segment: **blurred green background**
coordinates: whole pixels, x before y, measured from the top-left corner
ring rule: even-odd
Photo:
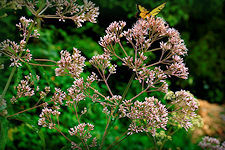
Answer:
[[[225,80],[224,76],[225,68],[225,10],[225,0],[169,0],[164,8],[158,16],[163,17],[170,25],[178,30],[185,42],[188,49],[188,56],[184,57],[190,73],[188,80],[183,80],[176,78],[172,78],[170,84],[170,89],[174,91],[182,89],[188,90],[196,96],[197,98],[220,104],[224,103]],[[137,11],[136,4],[140,4],[146,8],[151,9],[166,1],[158,0],[139,0],[135,1],[129,0],[92,0],[100,9],[100,13],[97,24],[85,23],[83,27],[77,29],[75,24],[71,21],[59,22],[56,20],[45,19],[41,24],[40,29],[40,39],[31,39],[29,46],[34,58],[47,58],[56,61],[60,59],[59,53],[63,48],[71,51],[73,47],[78,48],[89,60],[93,55],[104,52],[98,44],[100,37],[104,36],[104,31],[111,22],[122,20],[127,22],[127,26],[131,27],[133,23],[137,20],[136,15]],[[42,129],[36,125],[36,121],[30,119],[36,111],[40,113],[39,109],[30,112],[17,118],[12,119],[8,127],[9,138],[7,145],[7,149],[44,149],[42,148],[51,149],[58,146],[62,148],[62,144],[67,141],[53,131]],[[18,10],[9,10],[1,9],[0,16],[7,14],[9,16],[0,18],[0,42],[6,39],[14,40],[18,42],[20,39],[18,30],[15,26],[21,16],[33,17],[26,9]],[[60,87],[64,90],[71,86],[72,82],[71,78],[54,77],[54,72],[53,68],[39,67],[32,67],[32,71],[40,75],[43,80],[39,83],[41,88],[47,85],[53,88]],[[182,130],[174,136],[173,141],[167,143],[165,147],[175,149],[180,146],[182,149],[198,149],[199,147],[190,140],[191,135]],[[128,143],[134,143],[129,149],[149,149],[152,145],[148,138],[140,135],[135,135],[121,143],[120,149],[127,149]],[[18,69],[14,79],[5,99],[8,100],[17,93],[13,89],[28,71],[26,67]],[[0,92],[2,92],[9,75],[10,71],[8,58],[1,56],[0,62],[4,64],[4,69],[0,70],[0,75],[1,81]],[[102,135],[101,126],[105,126],[104,116],[95,116],[98,110],[97,105],[93,105],[89,114],[92,117],[84,119],[84,121],[90,119],[93,121],[98,118],[103,119],[99,124],[100,127],[96,127],[96,136]],[[8,105],[9,113],[13,113],[36,104],[34,100],[22,99],[20,103],[14,106]],[[121,89],[124,89],[128,80],[125,74],[121,72],[120,76],[116,76],[112,79],[118,78],[125,83],[115,83],[115,91],[122,95]],[[123,126],[116,122],[115,131],[112,135],[107,137],[107,142],[111,142],[113,137],[119,136],[120,130],[125,130]],[[70,122],[74,126],[70,115],[67,113],[63,115],[63,120]],[[67,132],[67,128],[72,127],[65,125],[64,131]],[[122,120],[123,125],[127,122]],[[129,92],[131,97],[133,92]],[[38,119],[37,114],[34,118]],[[89,65],[86,69],[90,69]]]

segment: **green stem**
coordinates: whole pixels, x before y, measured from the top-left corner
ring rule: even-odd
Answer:
[[[110,119],[113,117],[110,117],[108,122],[107,123],[107,124],[104,134],[100,148],[101,149],[103,145],[105,138],[105,137],[108,133],[108,132],[118,118],[118,114],[116,117],[117,118],[112,119],[114,120]],[[116,114],[119,108],[119,106],[122,102],[126,96],[127,93],[129,88],[130,88],[132,82],[135,76],[135,73],[133,73],[128,83],[126,88],[123,93],[122,98],[122,99],[119,103],[119,104],[115,110],[115,112]]]
[[[11,72],[5,87],[1,96],[1,101],[3,99],[8,89],[13,76],[16,70],[16,66],[14,66]]]
[[[120,101],[120,105],[123,100],[124,100],[127,94],[128,90],[130,87],[133,80],[135,76],[135,73],[133,73],[128,83],[126,88],[123,93],[121,102]]]
[[[109,125],[111,122],[111,117],[107,120],[107,124],[104,132],[104,135],[103,135],[100,147],[100,150],[104,147],[103,146],[106,136],[107,135],[110,128],[109,129]]]

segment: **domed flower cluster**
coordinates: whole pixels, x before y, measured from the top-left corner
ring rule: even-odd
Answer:
[[[165,79],[172,76],[176,76],[180,78],[187,79],[188,74],[188,70],[183,62],[183,56],[188,52],[183,40],[180,37],[179,32],[173,28],[170,28],[166,22],[162,18],[156,17],[150,17],[146,19],[139,19],[133,26],[132,28],[125,31],[123,30],[127,22],[122,21],[116,22],[111,23],[109,27],[106,30],[106,35],[100,38],[99,44],[103,47],[105,52],[113,56],[115,56],[123,62],[123,65],[127,66],[135,72],[136,72],[137,79],[141,82],[146,84],[146,86],[155,87],[152,85],[158,83],[161,91],[167,92],[167,87]],[[124,39],[126,39],[126,42],[133,48],[133,52],[126,50],[122,44]],[[118,44],[120,46],[125,57],[120,56],[117,49],[113,48]],[[147,57],[149,52],[160,56],[158,60],[153,58]],[[158,43],[159,47],[153,46],[153,43]],[[157,72],[153,70],[156,68]],[[161,55],[158,55],[160,51]]]
[[[187,130],[193,126],[193,123],[194,119],[198,119],[198,116],[195,111],[199,108],[199,103],[190,92],[183,90],[173,93],[172,91],[167,93],[167,94],[165,97],[166,99],[171,100],[171,106],[175,107],[174,108],[171,113],[172,115],[171,121],[172,120],[177,123],[182,127],[183,127]]]
[[[146,100],[142,102],[138,101],[133,102],[133,103],[129,100],[125,100],[120,106],[121,117],[127,117],[132,120],[132,122],[129,126],[129,133],[127,134],[130,134],[142,132],[148,132],[152,133],[153,136],[155,136],[156,130],[158,128],[162,128],[166,130],[166,127],[168,119],[168,112],[166,108],[159,100],[154,97],[149,97],[144,99]]]

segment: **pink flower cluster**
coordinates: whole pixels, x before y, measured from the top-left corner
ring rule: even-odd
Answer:
[[[83,77],[79,78],[76,78],[71,87],[67,89],[68,93],[68,97],[69,96],[66,100],[66,105],[69,106],[72,104],[78,103],[80,101],[85,100],[86,97],[90,95],[87,95],[88,92],[86,91],[91,85],[96,79],[97,81],[97,76],[93,71],[92,74],[90,76],[89,75],[85,81]]]
[[[19,61],[24,61],[24,60],[28,62],[32,59],[32,54],[31,54],[29,49],[24,49],[25,43],[27,43],[23,40],[22,39],[20,43],[19,46],[16,42],[8,40],[6,40],[0,43],[1,51],[3,53],[7,56],[9,56],[11,61],[12,61],[11,65],[9,66],[14,66],[18,67],[22,66],[21,62]],[[20,54],[22,54],[23,52],[24,54],[20,56]]]
[[[68,51],[64,50],[63,49],[60,53],[61,55],[61,59],[58,63],[59,68],[56,68],[55,70],[56,76],[70,75],[71,76],[75,78],[79,78],[80,75],[83,71],[83,67],[85,66],[85,62],[84,64],[86,58],[82,56],[81,55],[79,50],[75,48],[73,48],[73,55],[71,55]]]
[[[53,105],[48,107],[49,104],[47,102],[43,103],[43,107],[41,114],[38,116],[40,117],[38,121],[38,125],[42,126],[43,127],[48,127],[49,129],[53,129],[55,127],[56,123],[54,116],[58,119],[58,116],[62,113],[59,110],[61,105],[63,105],[63,101],[66,97],[66,96],[65,92],[61,91],[61,89],[55,88],[55,90],[54,94],[51,98],[49,103],[52,102],[53,102]]]
[[[94,125],[87,123],[81,123],[77,126],[75,126],[68,131],[71,136],[75,136],[79,138],[82,141],[86,143],[87,143],[88,139],[90,139],[92,136],[90,132],[91,131],[95,130],[94,129]],[[96,147],[97,143],[97,140],[95,136],[92,140],[92,143],[86,147]],[[80,144],[77,144],[73,142],[70,144],[72,144],[72,148],[74,149],[76,148],[81,149],[80,145],[79,147]]]
[[[116,22],[116,21],[112,23],[111,23],[107,29],[105,31],[107,34],[103,37],[100,38],[99,44],[104,48],[107,48],[104,50],[112,53],[114,53],[113,51],[114,50],[109,47],[114,44],[119,42],[120,41],[120,37],[122,37],[122,29],[125,27],[126,23],[127,22],[122,21]],[[110,51],[111,49],[112,51]]]
[[[94,126],[92,124],[86,123],[88,124],[84,123],[82,123],[77,126],[74,126],[74,128],[70,128],[70,130],[68,131],[71,136],[77,136],[82,138],[83,139],[88,139],[92,137],[90,133],[88,132],[94,130]],[[87,129],[84,128],[87,127]]]
[[[40,99],[44,99],[50,91],[50,87],[45,87],[45,90],[44,91],[40,91],[39,95],[40,93]]]
[[[199,144],[199,146],[203,149],[218,150],[224,150],[225,148],[225,141],[221,144],[219,140],[218,139],[206,136],[205,136]]]
[[[30,27],[31,23],[35,22],[31,19],[26,19],[25,17],[21,17],[20,19],[20,23],[15,25],[24,33],[20,36],[23,37],[23,41],[24,40],[28,37],[32,37],[39,38],[40,35],[36,29],[32,31],[34,32],[33,33],[29,33],[29,31],[28,31]]]
[[[117,65],[111,65],[110,61],[112,58],[107,54],[105,53],[101,55],[93,56],[91,60],[89,61],[93,66],[101,71],[101,75],[105,74],[105,72],[106,68],[110,68],[109,69],[110,74],[112,74],[116,73],[116,69]]]
[[[76,0],[69,0],[71,1],[65,0],[54,0],[43,2],[41,3],[43,8],[39,8],[39,4],[38,6],[39,1],[38,0],[28,1],[24,0],[20,0],[15,2],[17,5],[17,7],[26,6],[34,16],[41,18],[56,18],[60,20],[58,21],[65,21],[65,19],[69,19],[74,21],[75,25],[76,23],[78,27],[81,27],[83,22],[88,21],[94,23],[96,23],[96,18],[98,17],[99,13],[99,8],[94,6],[96,5],[90,1],[84,0],[84,4],[79,6]],[[44,12],[49,8],[54,8],[56,9],[56,13],[54,14],[44,14]]]
[[[156,67],[153,69],[148,68],[144,67],[143,67],[141,71],[138,72],[137,79],[138,79],[140,83],[145,83],[149,86],[148,87],[154,88],[154,89],[162,92],[167,93],[168,89],[168,85],[165,80],[167,77],[165,73],[159,68],[161,67]]]
[[[27,44],[26,42],[27,38],[34,37],[34,38],[38,38],[40,35],[37,30],[33,30],[33,32],[29,33],[29,29],[31,25],[34,21],[31,19],[26,19],[25,17],[21,17],[20,19],[20,23],[16,25],[23,33],[22,35],[21,33],[21,37],[23,37],[23,38],[18,45],[15,41],[11,41],[8,39],[0,43],[1,52],[10,57],[10,59],[12,62],[10,66],[15,66],[19,67],[22,66],[21,61],[24,62],[30,62],[32,58],[32,53],[31,55],[30,50],[25,48],[26,44]]]
[[[99,8],[94,6],[96,5],[90,1],[84,0],[84,5],[79,5],[75,2],[77,1],[70,2],[66,0],[54,0],[52,4],[53,7],[55,3],[56,9],[56,15],[60,17],[59,21],[65,21],[65,19],[69,19],[73,20],[75,24],[77,24],[78,27],[82,27],[82,23],[86,21],[93,22],[91,23],[96,23],[96,18],[98,17],[99,13]],[[65,12],[64,10],[66,9],[67,11]]]
[[[74,15],[70,18],[77,24],[78,27],[82,27],[82,26],[81,22],[82,23],[86,21],[93,22],[91,23],[96,23],[96,18],[98,17],[99,13],[99,8],[94,6],[96,5],[90,1],[84,0],[84,5],[80,6],[74,5],[72,9],[74,10],[71,11],[71,15]]]
[[[142,132],[151,132],[153,136],[155,135],[157,127],[158,128],[162,128],[166,130],[166,127],[168,119],[168,112],[165,106],[166,105],[164,105],[154,97],[149,97],[144,99],[146,100],[142,102],[138,101],[133,102],[129,100],[125,100],[120,106],[121,117],[127,117],[132,120],[132,122],[129,126],[129,130],[128,134],[130,134]]]
[[[70,104],[74,104],[80,101],[85,100],[86,96],[83,92],[86,88],[85,85],[83,78],[77,78],[79,79],[74,79],[76,80],[72,83],[74,83],[68,90],[67,88],[68,94],[69,97],[70,95],[70,99],[67,99],[66,104],[67,105],[69,106]]]
[[[30,97],[34,95],[35,93],[35,88],[33,87],[34,85],[34,80],[33,82],[34,78],[38,83],[40,77],[37,74],[36,77],[33,77],[31,73],[29,75],[25,76],[25,80],[21,80],[20,82],[21,83],[17,85],[19,86],[14,87],[17,89],[17,93],[16,98],[14,95],[11,99],[12,104],[13,103],[17,102],[17,98],[18,99],[22,97]],[[39,87],[36,87],[37,92],[39,89]]]
[[[166,88],[166,83],[163,79],[165,79],[173,75],[187,80],[188,71],[183,62],[183,56],[188,52],[183,40],[182,40],[178,31],[172,28],[169,28],[168,24],[161,18],[157,17],[149,17],[147,20],[143,19],[139,19],[132,28],[126,31],[122,31],[126,24],[126,23],[122,21],[116,22],[111,23],[109,27],[106,30],[106,35],[100,38],[99,44],[103,47],[105,52],[111,55],[115,56],[123,62],[123,66],[124,64],[136,72],[137,78],[140,81],[144,79],[148,79],[147,83],[153,84],[151,80],[150,82],[149,79],[153,80],[154,73],[150,71],[155,69],[152,68],[161,66],[160,71],[162,79],[159,80],[163,82]],[[129,53],[123,46],[121,41],[124,38],[121,37],[125,37],[127,42],[131,45],[134,51],[133,53]],[[156,51],[161,51],[161,55],[158,60],[155,60],[147,57],[146,54],[150,52],[154,53]],[[126,57],[119,56],[114,47],[117,43],[120,46]],[[152,44],[157,42],[160,43],[160,47],[156,48],[152,48]],[[164,93],[168,90],[164,89]]]

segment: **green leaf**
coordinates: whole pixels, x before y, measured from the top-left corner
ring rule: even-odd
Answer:
[[[39,128],[39,126],[38,126],[36,121],[32,120],[32,118],[29,118],[31,117],[25,114],[20,114],[12,117],[10,118],[13,119],[21,121],[25,123],[25,125],[35,132],[40,137],[42,148],[43,146],[43,150],[47,149],[46,148],[46,146],[44,134]]]

